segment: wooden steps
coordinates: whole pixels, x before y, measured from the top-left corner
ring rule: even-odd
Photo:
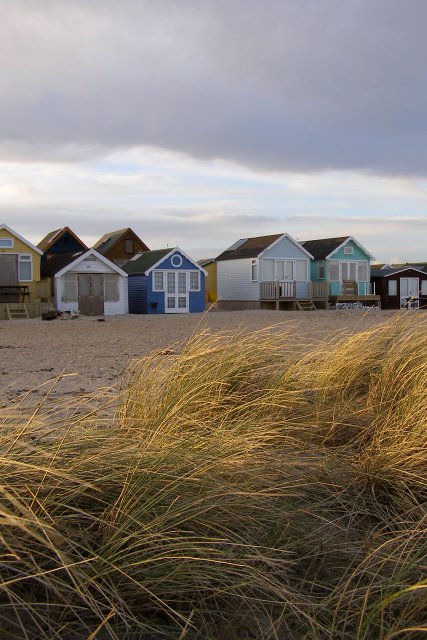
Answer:
[[[8,319],[10,320],[21,319],[28,319],[29,317],[28,311],[25,303],[17,303],[13,304],[9,304],[6,306]]]
[[[296,305],[298,310],[303,311],[315,311],[317,310],[315,305],[314,305],[313,301],[309,300],[296,300]]]

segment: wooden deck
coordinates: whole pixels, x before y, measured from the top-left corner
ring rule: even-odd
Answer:
[[[328,303],[328,284],[321,282],[307,282],[301,283],[303,289],[306,288],[305,295],[297,295],[297,285],[296,281],[265,281],[260,283],[260,302],[266,304],[273,304],[277,310],[282,309],[307,310],[316,308],[315,302],[327,309]]]

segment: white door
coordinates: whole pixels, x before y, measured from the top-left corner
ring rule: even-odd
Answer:
[[[400,278],[400,307],[408,306],[408,308],[419,308],[419,278]],[[408,302],[409,299],[414,297],[416,300]]]
[[[167,272],[166,275],[167,286],[165,296],[165,313],[185,313],[189,311],[189,300],[187,278],[187,273],[180,271],[175,271],[173,272]]]

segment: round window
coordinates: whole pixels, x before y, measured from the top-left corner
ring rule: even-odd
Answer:
[[[182,257],[178,254],[174,254],[171,259],[171,262],[172,266],[176,267],[180,267],[182,265],[183,261]]]

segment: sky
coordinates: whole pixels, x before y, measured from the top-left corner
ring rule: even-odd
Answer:
[[[426,0],[119,0],[0,0],[0,219],[35,244],[51,230],[68,226],[90,246],[106,232],[129,226],[152,248],[179,246],[195,259],[213,257],[240,238],[286,232],[298,240],[353,235],[381,262],[427,262],[427,75]]]

